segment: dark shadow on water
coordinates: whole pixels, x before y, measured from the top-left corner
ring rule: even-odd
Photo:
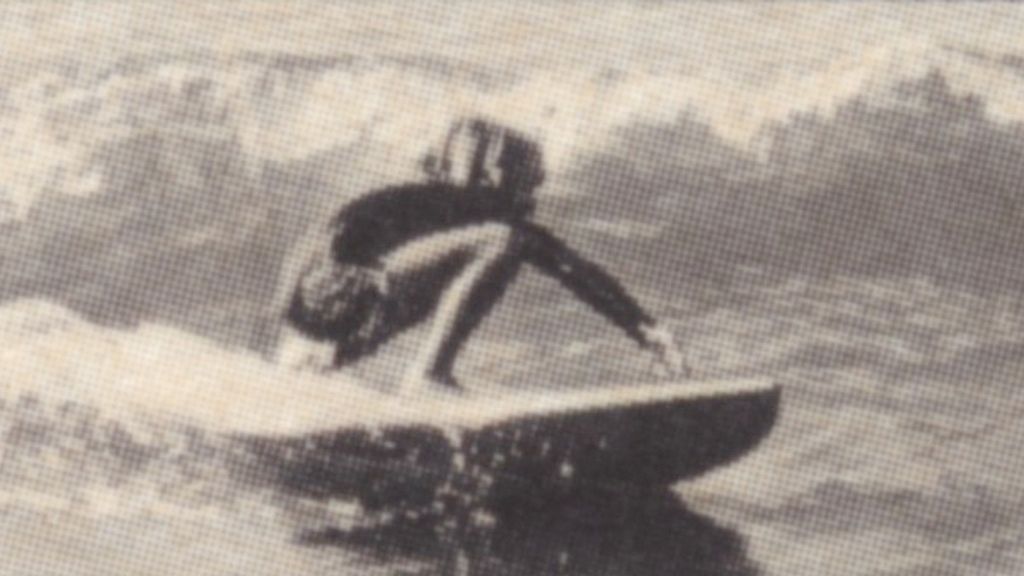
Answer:
[[[644,497],[621,498],[593,497],[537,507],[517,505],[500,511],[497,520],[487,526],[467,530],[449,529],[444,520],[391,523],[385,526],[348,531],[328,530],[302,535],[301,542],[309,546],[333,546],[358,555],[379,566],[396,566],[396,573],[408,574],[410,565],[419,565],[414,574],[530,575],[559,574],[578,576],[714,575],[755,576],[761,572],[746,555],[746,543],[740,534],[688,509],[673,495],[666,492]]]

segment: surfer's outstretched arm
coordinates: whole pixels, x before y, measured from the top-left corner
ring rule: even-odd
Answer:
[[[658,324],[625,289],[620,283],[601,267],[578,254],[544,228],[530,223],[525,223],[517,227],[519,248],[523,259],[545,274],[555,278],[581,300],[603,315],[620,328],[643,348],[652,350],[669,371],[675,373],[689,373],[670,332]]]

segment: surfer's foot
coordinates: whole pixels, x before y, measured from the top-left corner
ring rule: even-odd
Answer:
[[[414,373],[406,375],[403,382],[402,390],[407,393],[417,390],[429,390],[432,392],[441,392],[459,394],[463,392],[463,388],[451,374],[445,374],[433,373],[425,375]]]
[[[448,392],[460,393],[464,389],[451,373],[436,374],[438,373],[431,373],[426,379],[432,389],[437,390],[439,389]]]

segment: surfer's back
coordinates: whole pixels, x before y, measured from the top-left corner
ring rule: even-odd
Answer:
[[[494,222],[512,224],[523,217],[498,195],[482,189],[470,189],[440,182],[429,182],[391,186],[370,191],[342,207],[331,221],[332,255],[339,262],[370,266],[385,254],[405,243],[428,235],[461,227]]]

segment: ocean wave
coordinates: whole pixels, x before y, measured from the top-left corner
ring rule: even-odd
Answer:
[[[302,234],[347,199],[377,185],[417,178],[419,154],[459,114],[489,114],[536,135],[544,143],[552,172],[540,218],[643,292],[676,293],[695,280],[729,284],[742,266],[759,266],[774,274],[897,274],[1004,289],[1021,282],[1019,216],[1016,212],[1021,116],[1012,104],[1024,86],[1013,51],[919,35],[880,41],[864,51],[833,51],[755,76],[701,67],[636,67],[597,61],[571,67],[556,58],[512,66],[427,52],[421,54],[244,50],[219,55],[121,54],[96,69],[44,69],[4,89],[0,107],[0,209],[4,215],[0,298],[41,297],[56,299],[98,321],[124,326],[146,321],[170,322],[235,345],[264,349],[261,330],[284,255]]]
[[[110,183],[94,161],[98,148],[140,133],[169,131],[204,140],[232,139],[239,142],[246,162],[257,169],[267,162],[299,161],[357,145],[367,157],[366,168],[387,165],[392,179],[413,173],[426,141],[439,135],[454,117],[472,113],[492,116],[540,137],[555,175],[564,173],[580,155],[606,148],[619,130],[638,124],[672,124],[685,114],[708,126],[718,138],[741,151],[771,149],[771,130],[808,114],[828,121],[854,100],[882,107],[915,105],[900,94],[902,87],[938,72],[956,96],[976,98],[994,123],[1020,124],[1024,113],[1017,104],[1024,82],[1010,54],[949,45],[926,37],[909,37],[880,43],[863,52],[836,55],[815,66],[800,66],[752,85],[724,70],[683,73],[626,68],[610,72],[606,65],[579,66],[572,74],[553,64],[496,71],[484,61],[461,62],[455,57],[257,53],[210,57],[126,56],[94,74],[41,73],[5,90],[0,115],[4,196],[15,217],[22,218],[46,190],[78,197],[102,193]]]

